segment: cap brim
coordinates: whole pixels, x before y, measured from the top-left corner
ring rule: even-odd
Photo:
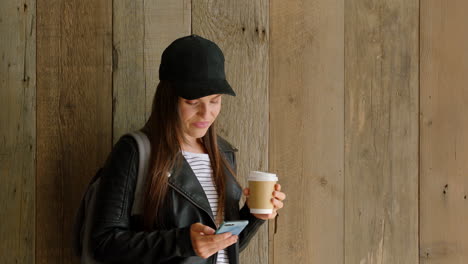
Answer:
[[[176,91],[177,89],[177,95],[183,98],[188,100],[192,100],[211,95],[216,94],[226,94],[236,96],[236,95],[229,83],[223,79],[210,79],[212,80],[190,81],[175,81]]]

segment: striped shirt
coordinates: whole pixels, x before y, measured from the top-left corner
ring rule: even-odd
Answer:
[[[215,220],[217,216],[218,202],[218,196],[215,185],[212,175],[212,170],[209,155],[207,154],[182,151],[183,156],[184,156],[200,183],[208,199]],[[217,259],[216,263],[221,264],[229,263],[226,249],[225,249],[218,252]]]

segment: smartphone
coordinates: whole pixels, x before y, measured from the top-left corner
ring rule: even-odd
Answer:
[[[226,221],[222,223],[220,227],[216,230],[215,234],[219,234],[223,233],[230,232],[234,235],[239,235],[242,231],[247,225],[248,224],[248,220],[240,220],[238,221]]]

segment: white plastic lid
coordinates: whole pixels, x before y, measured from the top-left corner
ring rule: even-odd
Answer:
[[[251,208],[250,211],[251,213],[258,214],[271,214],[273,213],[273,209],[259,209]]]
[[[248,178],[249,181],[278,181],[278,176],[277,178],[276,174],[264,172],[256,171],[251,171]]]

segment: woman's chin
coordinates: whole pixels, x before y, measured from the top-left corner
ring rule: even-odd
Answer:
[[[194,132],[193,130],[189,135],[194,138],[201,138],[205,136],[207,132],[207,129],[197,129],[195,130],[194,128]]]

